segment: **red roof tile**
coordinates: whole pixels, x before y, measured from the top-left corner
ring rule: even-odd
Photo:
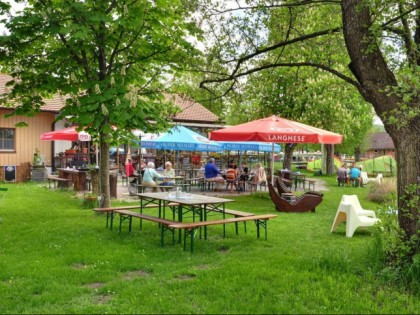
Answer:
[[[185,96],[165,94],[166,100],[170,100],[180,107],[181,111],[174,117],[174,121],[179,122],[187,122],[214,123],[219,121],[219,117],[206,108],[202,105]],[[53,98],[49,99],[44,99],[45,105],[41,109],[42,111],[59,112],[65,105],[66,96],[61,96],[57,94]],[[7,92],[5,85],[8,81],[13,78],[9,75],[0,73],[0,95]]]
[[[375,132],[377,133],[372,133],[370,139],[370,148],[368,149],[376,149],[374,150],[383,149],[394,149],[395,147],[392,139],[387,132]]]
[[[65,103],[65,97],[57,94],[50,99],[44,99],[45,104],[46,105],[42,106],[41,111],[44,111],[55,112],[59,113],[62,107],[64,107]],[[10,90],[11,89],[6,87],[6,83],[12,79],[13,78],[9,75],[0,73],[0,98],[3,93],[10,91]]]
[[[174,119],[176,121],[189,121],[200,122],[213,123],[219,121],[219,117],[206,108],[202,105],[185,96],[177,95],[173,95],[165,94],[166,99],[173,101],[176,105],[180,107],[182,111],[175,116]]]

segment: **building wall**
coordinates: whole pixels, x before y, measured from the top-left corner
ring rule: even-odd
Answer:
[[[372,150],[367,150],[365,153],[361,154],[361,157],[365,159],[372,159],[377,157],[386,155],[395,156],[395,150],[393,149],[380,149],[376,150],[370,149]]]
[[[0,151],[0,180],[4,180],[4,166],[9,165],[17,165],[18,181],[27,179],[27,174],[21,174],[22,172],[18,167],[27,168],[28,164],[32,164],[33,156],[35,152],[36,148],[38,148],[40,155],[44,157],[45,165],[51,165],[51,160],[53,141],[43,141],[39,140],[41,133],[47,132],[52,130],[53,125],[55,118],[55,114],[44,112],[40,113],[34,117],[18,116],[13,116],[5,119],[4,115],[10,111],[6,109],[0,109],[0,127],[15,128],[15,152],[4,152]],[[27,126],[23,127],[15,127],[16,123],[26,122]]]

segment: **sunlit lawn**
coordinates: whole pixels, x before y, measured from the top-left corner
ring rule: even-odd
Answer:
[[[379,276],[374,248],[375,244],[374,229],[358,230],[352,238],[345,238],[344,225],[331,235],[330,229],[341,195],[357,193],[364,208],[376,209],[377,205],[366,201],[367,188],[336,187],[333,177],[323,177],[329,183],[329,191],[325,191],[324,200],[314,213],[289,214],[276,212],[266,193],[235,197],[229,208],[256,213],[278,213],[278,217],[268,222],[268,240],[256,238],[255,227],[249,221],[245,235],[241,224],[239,235],[235,235],[234,225],[227,226],[227,237],[223,240],[221,227],[209,227],[209,240],[197,240],[194,254],[183,251],[180,243],[173,246],[168,238],[164,247],[160,247],[159,229],[155,223],[144,222],[142,231],[138,231],[138,221],[134,221],[134,230],[129,234],[126,228],[120,233],[105,228],[105,217],[81,208],[81,202],[71,192],[51,191],[36,183],[0,185],[10,189],[0,206],[0,313],[91,313],[202,313],[258,314],[277,313],[339,313],[344,314],[357,313],[408,314],[419,313],[420,297],[411,295],[400,288],[388,285]]]

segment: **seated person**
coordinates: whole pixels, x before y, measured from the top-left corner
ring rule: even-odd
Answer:
[[[249,173],[248,167],[247,167],[245,162],[242,162],[241,166],[240,175],[240,181],[247,181],[249,178],[248,171]]]
[[[159,185],[156,181],[157,179],[162,180],[164,179],[162,175],[158,174],[155,169],[155,164],[152,162],[148,162],[146,168],[144,172],[142,184],[146,187],[152,187],[152,192],[157,192],[157,189]]]
[[[221,191],[223,188],[224,180],[222,176],[221,177],[221,172],[219,168],[215,165],[215,159],[211,157],[205,167],[205,176],[206,180],[211,181],[215,181],[216,185],[215,191]]]
[[[164,186],[173,186],[175,185],[175,181],[174,179],[175,175],[175,171],[172,167],[172,163],[168,161],[165,164],[165,168],[162,173],[163,177],[168,177],[173,179],[164,179],[163,183],[161,184]]]
[[[262,166],[261,163],[256,163],[253,172],[254,172],[254,176],[251,180],[251,183],[255,185],[258,185],[262,183],[267,183],[267,179],[265,170]]]
[[[137,178],[134,174],[134,168],[131,159],[128,159],[126,164],[125,167],[125,173],[128,179],[129,179],[132,184],[136,183],[137,179]]]
[[[237,188],[237,182],[239,175],[238,170],[236,165],[232,165],[232,168],[228,168],[226,171],[226,179],[228,182],[227,188],[230,183],[231,185],[231,192],[233,191],[233,187],[234,185],[236,190]]]
[[[350,170],[349,176],[351,181],[357,180],[357,184],[358,183],[360,187],[362,183],[361,173],[360,169],[358,167],[357,168],[355,162],[354,164],[353,162],[352,167]]]
[[[338,167],[337,174],[337,181],[340,182],[347,183],[348,175],[347,167],[344,163],[339,169]]]

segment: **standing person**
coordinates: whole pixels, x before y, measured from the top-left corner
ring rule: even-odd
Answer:
[[[172,163],[168,161],[165,164],[165,168],[162,173],[163,177],[167,177],[172,179],[164,179],[164,181],[162,184],[162,185],[167,186],[173,186],[175,185],[175,181],[174,179],[175,175],[175,171],[172,167]]]
[[[142,184],[147,187],[152,187],[152,192],[157,192],[158,184],[155,180],[159,179],[163,181],[163,176],[162,176],[156,172],[155,168],[155,164],[152,162],[148,162],[146,168],[144,172]]]
[[[350,179],[353,183],[355,180],[359,187],[360,187],[362,183],[361,174],[360,168],[356,167],[356,163],[352,163],[352,167],[351,167],[349,175]]]
[[[215,159],[211,157],[205,167],[205,179],[209,181],[212,181],[216,183],[216,186],[215,191],[220,191],[223,189],[224,181],[223,177],[221,176],[221,172],[219,168],[215,165]]]

